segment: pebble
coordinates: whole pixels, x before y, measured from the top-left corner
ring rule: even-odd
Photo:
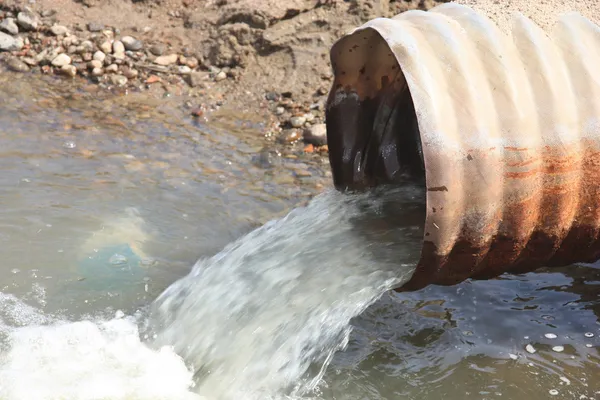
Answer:
[[[227,78],[227,76],[225,72],[223,71],[221,71],[217,73],[215,77],[215,81],[219,82]]]
[[[529,353],[533,354],[537,351],[536,350],[531,344],[528,344],[525,348],[525,350]]]
[[[292,143],[297,141],[300,137],[298,131],[294,130],[287,130],[289,131],[285,131],[279,136],[278,140],[283,143]]]
[[[277,115],[281,115],[285,112],[285,108],[280,106],[278,106],[277,108],[276,106],[275,113]]]
[[[556,346],[552,347],[552,350],[556,352],[562,352],[564,351],[564,347],[562,346]]]
[[[103,30],[104,30],[104,25],[99,23],[91,22],[87,24],[88,31],[93,32],[99,32]]]
[[[61,73],[64,75],[71,77],[75,77],[77,74],[77,69],[75,66],[71,65],[63,65],[61,68]]]
[[[304,116],[306,120],[306,122],[310,122],[314,121],[315,117],[315,115],[311,113],[308,113],[304,115]]]
[[[546,338],[551,339],[556,339],[557,337],[557,335],[552,333],[548,333],[544,335]]]
[[[58,55],[52,60],[51,64],[56,67],[62,67],[71,63],[71,58],[66,54],[63,53]]]
[[[60,25],[53,25],[50,29],[53,35],[58,36],[64,35],[68,33],[69,31],[67,27]]]
[[[9,69],[16,72],[28,72],[29,68],[27,64],[17,58],[9,58],[6,63]]]
[[[198,67],[199,63],[198,59],[197,59],[194,57],[189,57],[186,63],[189,68],[194,69]]]
[[[5,33],[1,32],[0,33],[0,51],[14,51],[19,50],[17,40],[11,36]]]
[[[105,68],[105,71],[110,73],[114,73],[118,72],[118,66],[115,64],[111,64]]]
[[[13,18],[7,18],[0,22],[0,31],[3,31],[12,35],[16,35],[20,32],[19,31],[18,27]]]
[[[177,62],[178,58],[177,54],[172,54],[170,55],[166,55],[157,57],[154,61],[155,64],[163,66],[166,66],[174,64]]]
[[[150,50],[150,53],[156,56],[161,56],[166,52],[167,48],[165,44],[159,43],[161,44],[156,44],[150,47],[149,52]]]
[[[102,76],[104,72],[103,72],[102,68],[93,68],[91,72],[92,76],[99,77],[97,76]]]
[[[131,79],[137,78],[139,74],[137,70],[126,66],[122,68],[122,73],[126,78]]]
[[[118,75],[111,75],[110,79],[112,84],[118,86],[122,86],[126,85],[128,81],[127,77],[120,75],[116,74]]]
[[[96,51],[93,55],[93,60],[99,61],[102,63],[104,62],[106,58],[106,54],[104,52],[100,51]]]
[[[125,52],[125,47],[123,43],[121,41],[117,40],[112,43],[112,50],[114,54],[124,54]]]
[[[107,40],[108,41],[105,41],[99,46],[101,51],[106,54],[110,54],[112,51],[112,45],[111,41]]]
[[[25,30],[36,30],[38,26],[39,21],[36,15],[31,12],[27,11],[20,11],[17,16],[17,22],[19,26]]]
[[[143,44],[141,41],[134,38],[130,36],[125,36],[121,38],[122,45],[123,44],[125,49],[131,51],[138,51],[142,49],[143,48]]]
[[[290,123],[292,127],[297,128],[302,127],[306,121],[306,118],[303,116],[295,116],[290,119]]]
[[[101,61],[97,60],[91,60],[88,64],[89,69],[102,68],[103,64]]]
[[[327,144],[327,131],[326,124],[316,124],[304,130],[303,137],[306,142],[312,144],[316,146],[322,146]]]
[[[180,74],[184,74],[186,75],[191,73],[191,68],[186,65],[183,65],[178,67],[178,71]]]
[[[82,53],[92,52],[94,49],[94,45],[91,41],[87,40],[85,41],[83,41],[77,48],[77,52],[81,54]]]

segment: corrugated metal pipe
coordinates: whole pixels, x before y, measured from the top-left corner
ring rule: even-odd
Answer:
[[[600,28],[577,13],[563,14],[549,35],[523,15],[514,18],[511,35],[504,34],[490,20],[468,7],[449,2],[427,11],[409,11],[392,18],[376,18],[341,38],[330,50],[335,79],[326,106],[327,132],[334,183],[339,190],[359,189],[420,179],[427,188],[423,243],[420,261],[413,278],[399,290],[415,290],[430,284],[452,285],[469,278],[486,279],[508,272],[526,272],[542,266],[562,266],[577,262],[592,262],[600,258]]]

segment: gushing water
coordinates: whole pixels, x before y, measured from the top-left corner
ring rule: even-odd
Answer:
[[[231,244],[214,257],[198,261],[189,275],[175,283],[162,294],[153,305],[152,328],[155,346],[169,345],[193,367],[198,385],[196,391],[210,399],[262,399],[275,396],[297,396],[306,394],[315,388],[335,351],[345,347],[350,330],[350,321],[390,288],[409,279],[418,259],[422,237],[423,191],[412,186],[369,194],[349,196],[332,191],[316,197],[305,207],[296,209],[284,218],[269,223]]]
[[[425,193],[420,189],[406,187],[361,195],[345,195],[332,191],[316,197],[305,207],[295,209],[285,218],[271,222],[232,243],[215,256],[197,262],[190,274],[172,285],[145,311],[129,317],[119,312],[113,319],[99,314],[75,322],[64,316],[45,314],[40,307],[29,305],[13,296],[0,293],[0,400],[49,399],[89,400],[100,398],[113,400],[256,399],[293,398],[312,394],[336,350],[344,348],[350,331],[350,321],[392,286],[400,284],[411,276],[419,256]]]

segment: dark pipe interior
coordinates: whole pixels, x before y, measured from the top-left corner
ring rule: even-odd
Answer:
[[[363,190],[382,185],[402,185],[409,182],[425,185],[425,171],[418,122],[410,92],[405,83],[403,89],[397,86],[397,80],[386,77],[382,78],[382,88],[376,97],[361,99],[349,89],[340,89],[331,95],[339,98],[334,102],[330,101],[326,113],[326,119],[329,150],[329,158],[335,187],[339,190]]]

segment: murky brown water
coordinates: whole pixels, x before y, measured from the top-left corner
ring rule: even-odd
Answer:
[[[111,383],[116,391],[104,395],[112,399],[186,399],[189,378],[181,361],[152,353],[135,340],[135,324],[119,325],[123,319],[109,320],[119,309],[129,316],[155,299],[171,283],[188,272],[198,258],[213,255],[231,241],[304,202],[330,182],[327,174],[312,164],[262,153],[261,124],[241,122],[222,112],[205,123],[194,120],[171,99],[152,100],[136,95],[108,98],[100,94],[62,89],[30,78],[0,75],[0,205],[0,349],[0,399],[98,398],[96,386]],[[449,288],[431,287],[415,293],[388,293],[354,321],[348,349],[335,355],[317,395],[324,399],[580,399],[600,397],[599,338],[600,270],[593,266],[581,266],[481,282],[468,282]],[[65,323],[83,318],[98,322],[98,327]],[[98,381],[79,386],[85,374],[98,374]],[[127,340],[113,342],[99,333]],[[537,350],[533,355],[525,350],[529,343]],[[101,349],[102,359],[90,357]]]

